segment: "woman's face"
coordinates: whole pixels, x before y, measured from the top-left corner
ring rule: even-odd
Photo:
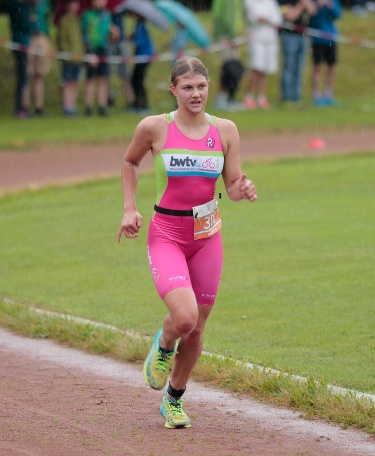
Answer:
[[[193,113],[198,113],[204,110],[208,97],[208,93],[209,83],[203,75],[196,74],[192,77],[187,77],[183,76],[178,79],[176,86],[171,85],[170,89],[175,96],[178,102],[178,106],[184,108]]]

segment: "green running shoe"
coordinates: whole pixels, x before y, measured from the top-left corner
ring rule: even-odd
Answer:
[[[153,341],[151,349],[143,365],[143,371],[146,382],[151,388],[158,390],[163,389],[168,379],[171,363],[175,352],[174,348],[170,353],[164,354],[160,348],[160,338],[162,334],[162,328],[156,334]]]
[[[182,409],[182,405],[183,399],[179,398],[168,397],[166,392],[163,398],[162,404],[160,406],[160,411],[161,415],[166,419],[165,427],[171,429],[186,428],[190,428],[191,426],[190,418],[188,416]]]

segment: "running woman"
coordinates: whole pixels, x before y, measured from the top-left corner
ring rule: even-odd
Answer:
[[[177,100],[178,108],[172,113],[145,117],[137,126],[130,144],[125,154],[122,167],[122,182],[124,201],[124,213],[118,234],[118,243],[124,233],[126,238],[137,238],[143,225],[143,219],[136,206],[136,194],[140,162],[151,151],[155,165],[157,194],[154,214],[150,222],[147,250],[151,272],[156,288],[168,311],[164,319],[162,328],[157,331],[150,351],[145,361],[143,371],[146,382],[152,389],[161,390],[166,386],[170,374],[170,379],[161,403],[160,412],[165,419],[165,428],[186,428],[191,426],[190,417],[182,410],[182,397],[189,379],[203,349],[203,331],[215,301],[222,269],[223,253],[220,230],[221,222],[215,187],[218,177],[222,175],[227,194],[232,201],[245,199],[253,203],[257,199],[256,188],[242,171],[240,161],[240,141],[238,131],[234,123],[227,119],[215,118],[205,112],[209,87],[208,71],[199,59],[185,56],[176,61],[171,73],[170,90]]]

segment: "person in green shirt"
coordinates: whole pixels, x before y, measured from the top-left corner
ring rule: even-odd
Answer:
[[[86,54],[90,54],[92,59],[87,65],[87,69],[85,89],[85,115],[89,116],[93,114],[95,83],[97,82],[98,101],[99,109],[99,115],[104,116],[108,115],[107,106],[108,102],[109,74],[110,68],[107,60],[110,34],[113,26],[110,12],[106,10],[107,0],[91,0],[91,8],[82,14],[81,23],[84,45]]]
[[[79,0],[65,0],[65,14],[59,20],[57,26],[57,47],[59,51],[67,53],[68,60],[61,60],[61,75],[62,97],[63,114],[68,117],[77,115],[77,106],[78,84],[81,65],[81,60],[84,52],[81,31],[79,12],[80,6]]]

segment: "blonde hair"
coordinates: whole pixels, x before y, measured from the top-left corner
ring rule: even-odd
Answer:
[[[178,83],[179,79],[183,77],[192,78],[194,75],[199,74],[203,76],[209,81],[208,70],[204,65],[198,58],[187,56],[183,56],[176,61],[172,69],[170,80],[171,84],[175,87]]]

